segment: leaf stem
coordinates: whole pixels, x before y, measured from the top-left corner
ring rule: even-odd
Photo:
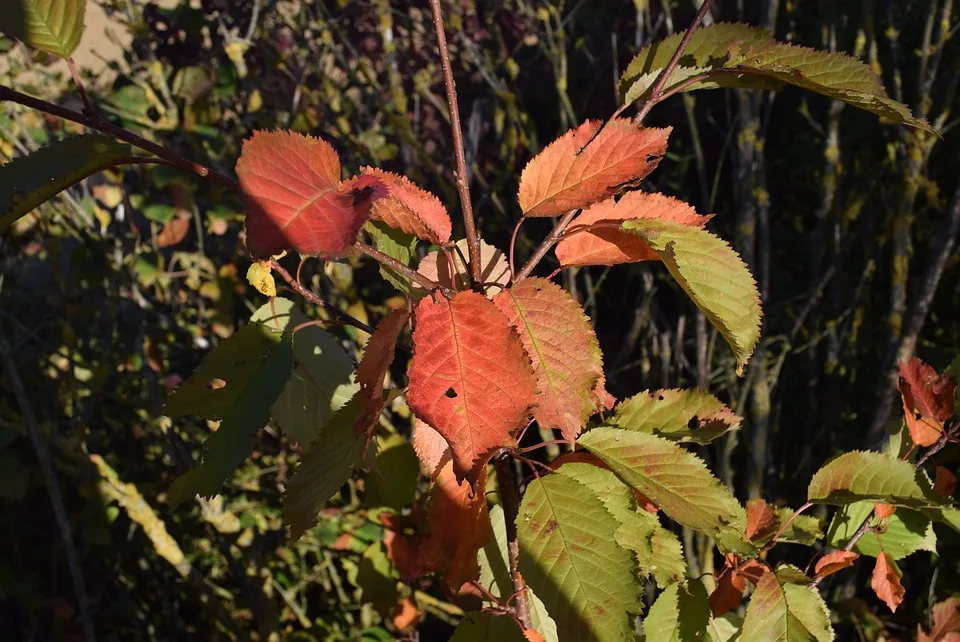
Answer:
[[[663,99],[663,89],[669,77],[675,69],[691,38],[713,4],[713,0],[704,0],[696,16],[687,29],[677,49],[668,63],[656,80],[647,99],[634,119],[637,125],[641,124],[653,106]]]
[[[780,527],[774,536],[764,547],[764,550],[768,550],[774,546],[779,538],[783,533],[792,521],[802,513],[814,505],[812,502],[807,502],[795,511]]]
[[[97,113],[90,101],[74,61],[72,57],[67,57],[66,62],[71,74],[78,94],[84,106],[83,113],[93,117],[98,117]]]
[[[279,263],[276,259],[270,258],[270,265],[271,269],[280,275],[283,280],[295,291],[310,302],[327,310],[340,321],[347,324],[362,330],[372,335],[374,332],[374,328],[338,308],[331,303],[326,301],[305,287],[300,281],[296,279],[283,267]]]
[[[510,574],[516,598],[515,603],[515,612],[524,629],[532,628],[530,609],[526,593],[526,586],[518,570],[519,546],[517,527],[516,523],[519,511],[520,498],[509,455],[504,454],[494,458],[494,464],[497,475],[497,480],[506,526],[508,558]]]
[[[209,178],[223,185],[236,189],[238,185],[236,180],[227,175],[185,158],[173,151],[95,116],[91,116],[24,94],[4,85],[0,85],[0,102],[12,102],[77,123],[109,135],[156,155],[178,168],[204,178]]]
[[[429,291],[438,289],[448,298],[452,298],[456,292],[431,280],[403,263],[391,257],[360,241],[356,241],[353,247],[363,254],[394,270]]]
[[[462,131],[459,112],[456,89],[443,22],[441,0],[431,0],[431,5],[445,85],[454,145],[454,153],[456,164],[456,182],[460,197],[469,255],[469,272],[472,282],[475,286],[481,281],[480,248],[469,189]]]
[[[551,232],[544,240],[517,275],[513,279],[514,283],[518,282],[529,276],[532,271],[539,263],[559,239],[563,232],[573,219],[578,211],[574,209],[565,214]]]

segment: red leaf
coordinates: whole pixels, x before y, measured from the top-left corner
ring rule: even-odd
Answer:
[[[878,597],[887,604],[891,611],[895,612],[905,595],[905,590],[900,582],[901,572],[889,554],[882,552],[877,558],[872,577],[871,586]]]
[[[771,534],[777,526],[777,517],[771,506],[761,499],[752,499],[747,502],[746,508],[747,516],[746,535],[749,540],[753,540],[760,539],[767,535]]]
[[[409,317],[409,313],[405,310],[395,310],[382,320],[366,344],[363,356],[356,370],[356,380],[360,387],[357,394],[364,396],[364,407],[354,424],[354,432],[358,435],[365,433],[374,426],[383,408],[383,389],[385,376],[394,359],[397,340]]]
[[[709,606],[714,617],[718,617],[739,607],[746,587],[746,580],[730,568],[726,568],[721,573],[718,579],[716,588],[709,597]]]
[[[837,572],[845,568],[853,566],[854,562],[859,558],[859,554],[853,551],[837,550],[826,554],[822,557],[818,561],[815,567],[815,577],[822,578]]]
[[[933,488],[934,492],[946,497],[952,497],[957,485],[957,477],[950,471],[946,468],[938,465],[935,470],[935,479]]]
[[[439,432],[418,418],[414,418],[412,434],[412,445],[421,463],[422,472],[431,478],[435,478],[443,465],[452,459],[452,452],[448,443]]]
[[[933,626],[929,634],[923,632],[918,624],[917,642],[946,642],[960,637],[960,598],[954,597],[934,605],[932,611]]]
[[[598,203],[585,210],[575,218],[554,251],[562,266],[587,265],[613,265],[632,262],[658,260],[658,256],[641,237],[620,230],[602,227],[587,231],[583,231],[591,225],[607,223],[618,226],[622,221],[629,220],[657,218],[696,228],[703,228],[713,215],[698,215],[693,207],[677,199],[662,194],[633,191],[625,194],[617,201],[611,198]]]
[[[533,217],[553,216],[570,210],[584,207],[620,191],[626,187],[636,185],[656,167],[665,152],[670,129],[643,128],[636,125],[628,118],[612,119],[601,130],[602,121],[587,121],[577,128],[567,132],[549,145],[526,165],[521,175],[519,191],[519,201],[525,216]]]
[[[450,241],[451,229],[451,221],[447,211],[435,195],[419,187],[403,176],[371,167],[362,167],[360,171],[362,176],[372,176],[380,180],[385,186],[389,196],[373,203],[370,214],[371,218],[378,220],[389,226],[403,231],[440,246]]]
[[[392,614],[392,620],[395,627],[401,630],[407,629],[413,626],[420,618],[420,613],[417,608],[415,603],[409,598],[403,598],[395,607]]]
[[[254,258],[264,259],[286,250],[293,250],[303,254],[330,257],[342,256],[350,249],[368,216],[373,201],[386,195],[386,187],[374,176],[361,176],[341,183],[339,158],[331,146],[320,139],[291,132],[273,131],[256,131],[244,144],[236,169],[241,189],[248,208],[246,220],[247,245]]]
[[[602,357],[598,341],[588,318],[579,303],[561,287],[545,279],[531,278],[522,281],[494,297],[494,302],[506,316],[511,324],[518,332],[525,351],[531,359],[538,390],[534,417],[543,429],[560,429],[564,439],[574,441],[589,417],[601,408],[604,400],[598,398],[594,390],[603,376]]]
[[[900,379],[898,387],[901,392],[907,426],[913,440],[918,446],[930,446],[938,440],[943,430],[943,424],[954,412],[955,395],[957,383],[953,377],[946,373],[942,378],[934,369],[917,357],[910,360],[900,364]]]
[[[525,353],[516,332],[496,305],[476,292],[464,291],[447,301],[438,291],[421,301],[415,312],[414,352],[409,371],[408,403],[416,415],[440,432],[452,448],[454,469],[458,478],[476,479],[485,463],[497,449],[515,445],[514,432],[527,423],[536,393],[536,387],[530,360]]]

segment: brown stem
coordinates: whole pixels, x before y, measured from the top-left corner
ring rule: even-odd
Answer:
[[[529,276],[532,271],[539,263],[559,239],[566,228],[574,218],[578,210],[571,210],[564,215],[553,230],[544,240],[520,271],[513,279],[514,283],[518,282]]]
[[[454,144],[454,154],[457,167],[456,174],[456,182],[460,196],[469,254],[469,272],[472,283],[476,286],[481,280],[480,249],[467,178],[467,172],[463,140],[456,90],[443,23],[442,9],[440,0],[431,0],[431,4],[445,84]]]
[[[372,335],[374,332],[374,328],[338,308],[332,304],[324,300],[314,293],[302,285],[302,283],[293,277],[286,269],[282,267],[276,259],[270,259],[270,265],[271,269],[279,274],[289,286],[307,300],[314,304],[324,308],[340,321],[360,329]]]
[[[494,463],[497,475],[497,480],[506,526],[509,569],[515,597],[515,612],[524,629],[532,628],[529,604],[526,593],[526,586],[518,570],[519,550],[519,543],[516,523],[519,512],[520,497],[509,456],[505,454],[494,458]]]
[[[448,298],[452,298],[456,292],[433,281],[401,262],[360,241],[356,241],[353,247],[363,254],[394,270],[429,291],[438,289]]]
[[[84,106],[83,112],[92,117],[97,117],[97,113],[89,99],[88,95],[85,90],[82,80],[72,57],[67,57],[66,62],[70,71],[77,91]]]
[[[108,134],[158,156],[176,167],[195,174],[203,178],[209,178],[229,187],[237,189],[238,185],[236,180],[226,175],[183,157],[171,150],[94,116],[89,116],[19,92],[0,84],[0,102],[10,101],[80,124],[97,131]]]
[[[713,0],[704,0],[696,16],[689,26],[677,49],[668,63],[656,80],[648,97],[635,118],[635,122],[640,125],[653,106],[663,99],[663,89],[669,77],[674,70],[694,33],[713,4]]]

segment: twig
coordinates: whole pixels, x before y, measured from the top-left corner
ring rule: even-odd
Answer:
[[[454,155],[457,166],[456,181],[460,197],[469,254],[469,271],[472,283],[476,286],[481,280],[480,249],[469,189],[463,139],[456,90],[443,23],[442,9],[440,0],[431,0],[431,4],[445,84],[454,144]]]
[[[429,291],[439,289],[446,297],[450,298],[455,295],[455,291],[431,280],[403,263],[387,255],[360,241],[354,243],[354,248],[365,255],[394,270]]]
[[[524,629],[532,628],[529,604],[526,593],[526,586],[518,570],[519,544],[516,522],[518,515],[520,502],[518,490],[508,454],[494,458],[498,485],[506,524],[508,559],[511,578],[516,598],[515,605],[516,614]]]
[[[657,78],[647,99],[634,119],[636,124],[640,125],[653,106],[663,99],[663,89],[669,77],[674,70],[694,33],[713,4],[713,0],[704,0],[696,16],[689,26],[677,49],[665,68]]]
[[[360,329],[370,334],[374,334],[374,328],[338,308],[332,304],[324,300],[314,293],[305,287],[284,268],[282,267],[276,259],[271,259],[270,264],[271,269],[279,274],[283,280],[287,282],[290,287],[310,302],[322,307],[330,312],[342,322]]]
[[[556,226],[544,240],[513,280],[515,283],[527,278],[532,271],[549,251],[558,240],[566,228],[574,218],[578,210],[575,209],[568,212],[563,216]]]
[[[42,436],[25,388],[14,363],[10,347],[4,335],[0,332],[0,357],[9,382],[17,401],[23,421],[26,426],[36,455],[40,465],[42,475],[49,495],[60,536],[62,540],[79,612],[79,617],[85,640],[89,642],[95,642],[96,637],[90,612],[90,606],[86,592],[79,557],[72,536],[71,529],[56,474],[49,451]]]
[[[19,92],[4,85],[0,85],[0,102],[10,101],[83,125],[91,129],[108,134],[158,156],[176,167],[195,174],[203,178],[209,178],[223,185],[236,189],[238,185],[236,180],[224,174],[183,157],[173,151],[101,119],[83,114]]]
[[[509,265],[511,277],[511,280],[515,278],[516,273],[515,266],[515,250],[517,237],[522,224],[527,218],[521,215],[515,226],[511,238],[509,250]]]
[[[93,117],[97,117],[97,113],[89,99],[88,95],[85,90],[82,80],[72,57],[69,57],[65,60],[70,71],[78,94],[84,106],[83,112],[87,115]]]

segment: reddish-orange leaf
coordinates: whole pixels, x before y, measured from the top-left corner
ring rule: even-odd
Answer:
[[[452,452],[447,442],[440,433],[418,418],[414,418],[412,434],[412,445],[420,461],[422,473],[434,479],[442,466],[452,459]]]
[[[394,626],[401,630],[407,629],[413,626],[420,618],[420,614],[414,601],[409,598],[404,598],[395,606],[392,614],[392,618]]]
[[[375,177],[385,184],[389,197],[375,201],[371,209],[370,217],[392,227],[403,231],[435,244],[441,245],[450,241],[451,221],[448,213],[437,197],[430,192],[419,187],[403,176],[371,167],[361,167],[361,175]]]
[[[526,629],[523,633],[528,642],[545,642],[544,637],[538,632],[534,629]]]
[[[822,578],[837,572],[845,568],[853,566],[854,562],[858,559],[860,555],[854,551],[836,550],[826,554],[820,558],[815,566],[815,577]]]
[[[874,506],[876,516],[880,519],[885,519],[893,515],[896,511],[896,506],[891,505],[889,504],[879,503]]]
[[[550,466],[555,470],[569,463],[584,463],[596,466],[610,471],[609,467],[605,462],[595,455],[584,450],[578,450],[578,451],[563,453],[550,462]],[[634,493],[638,507],[652,514],[656,514],[659,509],[653,502],[639,491],[634,488]]]
[[[746,580],[729,568],[725,568],[718,578],[716,587],[709,597],[709,606],[714,617],[718,617],[739,607],[746,587]]]
[[[545,279],[531,277],[496,295],[493,300],[518,332],[525,351],[532,361],[538,392],[533,413],[541,428],[560,430],[564,438],[571,441],[575,439],[590,416],[601,408],[602,402],[593,391],[603,375],[602,354],[590,321],[577,301],[559,286]]]
[[[933,489],[937,493],[946,497],[952,497],[956,489],[957,483],[957,476],[945,467],[937,465],[935,471],[935,479]]]
[[[475,480],[483,466],[496,449],[515,445],[514,433],[528,422],[536,394],[536,385],[529,357],[525,353],[517,333],[494,303],[476,292],[463,291],[449,301],[438,292],[421,300],[415,311],[414,352],[409,371],[408,403],[415,414],[438,431],[452,447],[454,469],[459,480],[465,476]]]
[[[746,507],[747,516],[746,535],[748,539],[753,540],[760,539],[773,533],[777,526],[777,517],[772,507],[761,499],[752,499],[747,502]]]
[[[383,389],[385,376],[394,359],[397,340],[410,316],[406,309],[393,311],[382,320],[366,344],[363,356],[356,370],[356,380],[360,387],[357,394],[364,396],[364,407],[354,424],[355,435],[365,433],[375,424],[383,408]]]
[[[738,575],[748,580],[756,585],[760,580],[769,570],[767,565],[755,559],[750,559],[739,565],[735,571]]]
[[[953,642],[960,639],[960,598],[954,597],[934,605],[932,609],[932,617],[933,625],[929,633],[925,633],[918,624],[917,642]]]
[[[954,413],[955,395],[957,384],[956,380],[948,374],[940,377],[934,369],[916,356],[908,361],[900,363],[900,376],[899,387],[902,397],[907,427],[915,444],[919,446],[929,446],[936,442],[942,433],[944,422]]]
[[[877,558],[872,577],[871,586],[878,597],[887,604],[891,611],[895,612],[905,595],[905,590],[900,581],[902,574],[894,561],[887,552],[882,552]]]
[[[713,215],[700,215],[688,204],[663,194],[634,191],[625,194],[618,201],[611,198],[591,206],[574,219],[555,249],[556,255],[562,266],[587,265],[613,265],[640,261],[659,260],[657,253],[639,236],[616,229],[623,221],[656,218],[702,229]],[[592,225],[600,226],[591,230]]]
[[[264,259],[286,250],[293,250],[302,254],[332,257],[344,255],[352,245],[367,218],[373,201],[388,194],[384,185],[376,176],[362,176],[341,183],[339,158],[331,146],[323,140],[292,132],[272,131],[256,131],[244,144],[236,169],[240,185],[248,210],[246,221],[247,245],[254,258]]]
[[[582,208],[631,186],[636,185],[656,167],[666,150],[667,142],[671,129],[644,128],[636,125],[630,119],[619,118],[609,121],[601,130],[602,121],[587,121],[577,128],[567,132],[549,145],[526,165],[521,175],[519,191],[519,201],[525,216],[533,217],[553,216],[573,209]]]

